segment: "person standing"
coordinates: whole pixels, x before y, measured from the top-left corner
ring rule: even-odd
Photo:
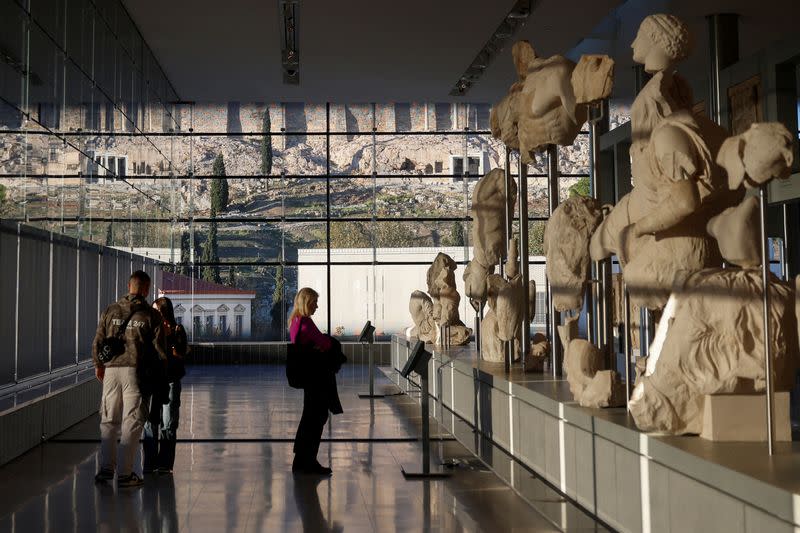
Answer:
[[[306,287],[299,290],[295,298],[293,310],[290,319],[290,336],[292,343],[302,347],[304,360],[309,363],[305,371],[303,411],[294,442],[294,458],[292,469],[293,473],[306,473],[320,475],[330,475],[333,471],[317,462],[317,456],[324,427],[328,419],[328,412],[339,415],[343,412],[336,386],[335,373],[342,364],[344,357],[339,350],[335,349],[336,342],[330,337],[321,333],[311,318],[318,306],[318,293],[310,288]]]
[[[168,388],[164,399],[155,398],[151,400],[150,413],[144,429],[144,471],[171,475],[175,459],[176,437],[179,421],[181,386],[181,380],[185,374],[184,358],[188,352],[188,345],[186,331],[175,319],[173,303],[168,297],[160,297],[154,301],[153,308],[160,314],[165,335],[168,358],[166,377]]]
[[[93,343],[93,357],[97,379],[102,382],[102,395],[100,409],[100,430],[101,434],[100,469],[95,478],[96,482],[112,481],[116,470],[118,487],[133,487],[142,485],[143,479],[134,471],[133,466],[147,413],[140,386],[139,368],[150,358],[157,358],[166,364],[165,340],[160,315],[146,303],[151,281],[149,275],[142,271],[136,271],[129,277],[128,294],[112,304],[102,313]],[[120,440],[119,451],[117,447],[118,436]]]

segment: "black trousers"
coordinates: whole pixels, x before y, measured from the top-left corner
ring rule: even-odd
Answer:
[[[315,461],[319,450],[323,430],[328,418],[328,406],[325,398],[316,387],[310,386],[304,389],[304,402],[302,416],[297,431],[294,444],[295,461],[304,464]]]

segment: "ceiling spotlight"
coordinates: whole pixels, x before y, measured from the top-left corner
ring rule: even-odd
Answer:
[[[299,43],[297,19],[299,0],[278,0],[281,42],[281,59],[283,74],[283,82],[287,84],[291,84],[295,85],[299,84],[299,52],[298,47]]]
[[[508,19],[527,19],[530,15],[530,9],[524,9],[517,11],[512,10],[506,17]]]
[[[450,96],[463,96],[474,82],[478,80],[495,56],[502,52],[505,46],[532,13],[532,4],[537,0],[517,0],[513,6],[473,60],[470,65],[450,92]]]

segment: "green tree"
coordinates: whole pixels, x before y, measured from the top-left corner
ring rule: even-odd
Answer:
[[[330,232],[331,248],[368,248],[372,247],[372,243],[369,232],[364,223],[358,222],[338,222],[331,224]],[[325,238],[323,234],[322,239],[323,248]]]
[[[271,325],[274,332],[280,332],[284,325],[284,320],[285,316],[284,309],[284,296],[285,288],[284,269],[283,265],[277,265],[275,273],[275,283],[272,295],[272,306],[270,311],[271,321]]]
[[[465,237],[463,224],[462,222],[454,221],[450,231],[450,235],[441,240],[444,246],[465,246]]]
[[[546,225],[545,221],[534,221],[529,227],[528,241],[529,245],[529,253],[532,255],[544,255],[543,245],[544,243],[544,233]]]
[[[569,189],[569,197],[579,196],[590,197],[590,183],[588,177],[582,177],[573,185]]]
[[[5,185],[0,184],[0,207],[3,204],[7,196],[7,189]]]
[[[272,170],[273,158],[272,137],[269,133],[271,129],[269,106],[267,105],[264,115],[262,131],[265,133],[262,138],[261,151],[261,173],[265,176],[269,176]]]
[[[201,263],[216,263],[219,261],[217,240],[217,221],[212,221],[210,225],[208,237],[203,244],[201,258]],[[202,279],[208,281],[216,283],[221,283],[219,267],[215,265],[203,265],[201,273]]]
[[[109,246],[113,246],[113,223],[109,223],[107,226],[105,238],[105,245],[111,247]]]
[[[236,286],[236,276],[235,267],[231,266],[228,271],[228,279],[227,283],[230,287],[235,288]]]
[[[214,217],[218,214],[226,211],[229,203],[229,196],[228,183],[226,177],[226,170],[223,156],[220,152],[215,159],[213,164],[212,173],[216,177],[212,179],[210,192],[211,198],[211,216]]]

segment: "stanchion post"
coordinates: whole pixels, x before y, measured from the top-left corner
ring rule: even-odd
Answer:
[[[422,428],[422,467],[420,471],[410,464],[401,465],[402,472],[406,480],[449,477],[449,472],[443,471],[441,463],[431,468],[430,433],[429,374],[429,364],[432,358],[431,354],[425,351],[424,344],[419,340],[414,347],[404,367],[400,373],[406,380],[411,372],[416,372],[420,379]]]
[[[624,296],[623,300],[624,304],[624,320],[623,327],[624,329],[622,338],[625,363],[625,372],[624,372],[626,384],[626,406],[629,402],[632,389],[631,384],[631,353],[630,330],[630,298],[627,286],[624,282],[623,287]]]
[[[504,261],[508,259],[508,244],[512,231],[513,204],[509,203],[509,198],[511,187],[511,149],[506,146],[505,158],[504,201],[505,228],[504,237],[503,253],[500,259],[499,272],[501,276],[505,277]],[[503,341],[504,361],[504,366],[506,373],[510,373],[513,346],[512,341]]]
[[[782,252],[782,274],[783,280],[788,282],[790,277],[789,270],[789,246],[788,215],[788,207],[787,203],[782,203],[782,231],[783,235]]]
[[[529,304],[529,293],[528,289],[529,279],[528,213],[527,174],[527,165],[523,164],[520,159],[519,166],[519,178],[518,188],[519,204],[518,208],[519,214],[519,246],[520,274],[522,278],[523,297],[521,337],[521,362],[524,369],[529,352],[530,346],[530,317],[528,316]]]
[[[359,341],[362,345],[367,344],[368,355],[369,391],[365,394],[359,394],[359,398],[365,398],[369,399],[376,398],[382,398],[386,395],[379,394],[375,394],[374,389],[374,379],[375,381],[374,367],[375,363],[374,358],[374,348],[373,350],[375,328],[372,326],[371,321],[367,321],[359,337]]]
[[[554,377],[558,377],[559,373],[561,354],[561,345],[557,328],[560,323],[560,313],[555,310],[553,296],[552,287],[548,277],[547,282],[548,306],[548,317],[551,348],[551,372]],[[556,145],[547,145],[548,175],[549,215],[551,217],[558,206],[560,197],[558,158],[558,150]]]
[[[587,336],[590,343],[599,345],[602,314],[599,312],[600,294],[600,268],[598,262],[592,260],[590,278],[598,282],[590,285],[586,295],[587,323]],[[603,116],[603,102],[593,103],[589,108],[590,164],[590,194],[595,200],[599,200],[599,123]]]
[[[767,200],[767,185],[763,184],[759,189],[762,266],[763,310],[764,334],[763,338],[764,346],[764,366],[766,391],[766,414],[768,449],[769,456],[774,454],[774,388],[773,369],[771,349],[771,326],[769,318],[770,304],[769,282],[770,268],[769,240],[767,234],[766,220]]]
[[[420,374],[421,388],[422,427],[423,466],[423,475],[430,475],[430,434],[429,411],[429,385],[428,372],[424,372]]]

